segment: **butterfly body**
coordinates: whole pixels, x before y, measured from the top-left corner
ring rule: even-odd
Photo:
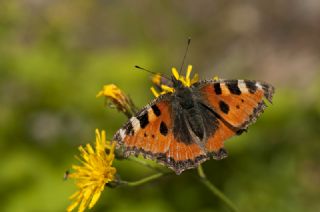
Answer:
[[[182,86],[174,88],[176,92],[172,94],[171,100],[172,102],[171,117],[173,117],[173,134],[177,141],[189,145],[193,143],[197,143],[204,151],[204,146],[207,139],[212,133],[215,130],[216,126],[214,123],[215,118],[212,114],[208,114],[206,108],[202,106],[204,103],[199,92],[195,86],[187,87]],[[208,122],[206,116],[211,116],[211,120]]]
[[[115,134],[114,138],[117,142],[118,146],[123,148],[125,156],[142,154],[144,157],[154,159],[172,169],[178,174],[187,169],[196,167],[201,163],[211,158],[217,159],[221,159],[227,156],[227,152],[223,147],[226,139],[244,132],[251,123],[255,122],[257,117],[262,113],[266,106],[263,99],[265,98],[271,102],[274,89],[270,84],[255,81],[243,80],[206,80],[197,82],[189,86],[184,85],[181,81],[172,77],[172,85],[174,92],[161,95],[144,108],[133,117]]]

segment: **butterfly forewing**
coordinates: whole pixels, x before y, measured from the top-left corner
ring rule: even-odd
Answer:
[[[212,80],[207,81],[200,82],[193,86],[198,88],[201,96],[206,105],[212,109],[220,118],[224,123],[228,125],[232,128],[241,130],[246,129],[249,125],[255,121],[258,116],[262,113],[266,106],[264,98],[271,102],[274,91],[274,87],[269,84],[255,81],[243,80],[220,80],[216,81]]]

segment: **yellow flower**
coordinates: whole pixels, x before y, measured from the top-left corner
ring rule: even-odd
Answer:
[[[136,108],[134,105],[132,100],[122,91],[115,85],[113,84],[109,84],[102,87],[104,88],[96,95],[97,98],[103,96],[104,96],[107,102],[110,101],[111,105],[109,106],[114,106],[120,111],[124,113],[129,117],[136,113]]]
[[[172,75],[178,80],[182,82],[182,83],[185,87],[189,87],[193,84],[199,81],[199,79],[198,74],[195,74],[191,80],[190,76],[192,71],[192,65],[188,65],[186,76],[179,75],[179,74],[176,68],[173,67],[172,70]],[[151,92],[155,95],[153,96],[157,97],[160,95],[167,93],[172,93],[174,92],[174,88],[167,85],[161,83],[161,76],[159,75],[155,75],[152,79],[152,81],[156,86],[161,88],[161,89],[160,93],[156,91],[157,90],[153,87],[151,87]]]
[[[68,212],[73,211],[79,205],[78,211],[80,212],[84,211],[87,207],[91,208],[95,205],[101,194],[106,184],[113,181],[115,176],[116,170],[112,165],[113,161],[115,157],[114,153],[115,147],[115,142],[106,141],[106,136],[105,131],[100,132],[96,128],[96,137],[95,150],[89,143],[84,147],[80,146],[79,149],[82,159],[78,158],[82,165],[73,165],[72,168],[74,172],[68,175],[68,178],[74,179],[79,190],[73,194],[70,198],[73,202],[67,209]]]

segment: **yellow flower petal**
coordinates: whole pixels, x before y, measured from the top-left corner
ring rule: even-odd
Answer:
[[[91,145],[89,144],[87,144],[86,147],[86,149],[88,153],[86,154],[90,154],[88,155],[93,154],[94,154],[94,151]]]
[[[160,74],[157,74],[152,77],[152,82],[156,85],[160,86],[161,82],[161,78],[162,78]]]
[[[80,193],[80,191],[77,191],[68,198],[71,199],[71,200],[78,196]]]
[[[131,99],[121,90],[115,85],[113,84],[110,84],[103,86],[103,89],[101,91],[100,90],[96,96],[97,98],[102,96],[106,98],[105,99],[109,104],[109,106],[117,108],[120,111],[124,113],[129,117],[130,117],[134,114],[136,109]]]
[[[90,210],[96,203],[100,197],[102,191],[97,191],[97,193],[96,191],[92,197],[92,199],[89,205]]]
[[[176,68],[173,67],[172,69],[172,73],[174,77],[178,80],[179,80],[179,74]]]
[[[87,205],[87,200],[88,202],[87,198],[84,197],[82,200],[78,209],[78,212],[83,212],[85,209]]]
[[[188,65],[186,75],[185,77],[179,74],[176,68],[174,66],[172,69],[172,75],[173,75],[175,79],[179,80],[183,85],[183,86],[188,87],[192,86],[195,83],[199,81],[199,77],[198,74],[195,74],[191,80],[192,65]],[[152,78],[153,83],[162,89],[162,90],[160,93],[160,95],[168,93],[172,93],[174,92],[174,88],[165,83],[161,82],[161,77],[160,75],[156,75],[156,76]],[[157,96],[158,98],[159,94],[152,86],[151,91],[156,98]]]
[[[76,201],[74,202],[69,206],[67,207],[67,211],[70,212],[74,210],[79,204],[80,203]]]
[[[192,70],[192,65],[188,65],[186,76],[186,83],[189,88],[191,85],[190,75]]]
[[[85,149],[81,146],[77,149],[81,152],[80,153],[82,158],[86,161],[90,160],[89,159],[88,154]]]
[[[105,96],[109,96],[113,98],[115,98],[119,95],[121,95],[121,90],[120,90],[113,84],[109,84],[102,87],[104,88],[95,96],[98,97]]]
[[[79,147],[80,154],[83,159],[79,159],[82,165],[73,165],[72,168],[74,172],[69,174],[68,178],[74,179],[79,190],[73,194],[70,198],[73,202],[67,209],[67,211],[73,211],[77,206],[79,211],[84,211],[87,207],[91,208],[95,205],[99,198],[106,184],[114,180],[114,176],[116,173],[116,169],[112,165],[113,161],[115,157],[114,155],[115,143],[113,142],[106,141],[106,135],[105,131],[100,132],[96,129],[96,138],[95,149],[88,143],[85,148]]]
[[[171,87],[165,85],[161,85],[161,89],[164,91],[168,92],[172,92],[170,93],[174,92],[174,89]]]
[[[160,95],[155,89],[156,88],[152,87],[150,89],[154,96],[157,97]]]
[[[199,81],[199,75],[196,73],[193,77],[191,81],[191,85]]]

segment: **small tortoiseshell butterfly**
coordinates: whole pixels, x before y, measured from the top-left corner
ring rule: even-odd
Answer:
[[[227,157],[227,152],[224,148],[224,141],[229,138],[235,135],[239,135],[246,130],[249,125],[255,122],[258,117],[266,107],[264,100],[265,97],[270,103],[275,89],[272,85],[263,82],[248,80],[205,80],[196,82],[187,86],[179,78],[172,76],[171,81],[174,91],[171,93],[162,94],[145,107],[133,117],[115,134],[114,139],[123,149],[125,156],[142,154],[146,158],[153,159],[167,166],[179,174],[185,170],[197,167],[201,163],[211,158],[218,160]]]

